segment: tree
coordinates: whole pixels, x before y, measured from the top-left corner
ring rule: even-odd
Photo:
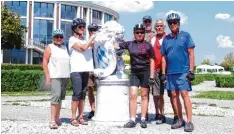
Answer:
[[[22,26],[20,23],[20,17],[19,12],[16,16],[11,10],[9,10],[5,4],[2,4],[1,7],[1,49],[11,49],[15,48],[16,49],[20,49],[24,44],[24,34],[25,26]]]
[[[210,65],[211,65],[211,63],[209,59],[207,58],[206,60],[205,58],[201,64],[202,64],[205,65],[203,64]]]
[[[226,70],[231,71],[234,65],[234,56],[233,52],[228,53],[225,57],[224,60],[220,65],[224,67],[225,69]]]

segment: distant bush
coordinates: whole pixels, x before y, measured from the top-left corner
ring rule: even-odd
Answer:
[[[219,87],[234,87],[234,76],[232,75],[224,75],[222,76],[217,76],[215,80],[216,82],[216,86]]]
[[[2,70],[16,70],[14,69],[21,70],[42,70],[42,66],[39,64],[2,64],[1,67]]]

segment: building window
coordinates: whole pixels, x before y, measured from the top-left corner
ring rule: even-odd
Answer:
[[[25,48],[21,48],[20,50],[15,49],[9,50],[3,50],[3,63],[7,63],[18,64],[25,64]]]
[[[52,37],[53,25],[53,21],[51,20],[38,19],[34,19],[33,28],[33,39],[39,41],[44,44],[48,44],[52,43]]]
[[[41,53],[34,50],[33,51],[33,64],[41,64],[43,59],[43,54],[41,54]]]
[[[106,22],[112,20],[112,15],[106,14],[105,12],[104,18],[104,22]]]
[[[95,10],[93,10],[92,13],[92,23],[100,24],[101,26],[102,22],[102,12]]]
[[[65,35],[64,36],[64,42],[65,44],[68,43],[69,38],[72,36],[72,29],[71,28],[72,22],[66,21],[61,21],[61,29],[63,30]]]
[[[5,1],[6,4],[9,9],[12,9],[15,14],[18,14],[19,12],[20,16],[27,16],[27,2],[25,1]]]
[[[53,18],[54,14],[54,8],[53,4],[49,3],[34,2],[34,17],[46,17]]]
[[[73,6],[63,5],[61,7],[61,18],[64,19],[72,19],[76,18],[77,14],[77,7]]]

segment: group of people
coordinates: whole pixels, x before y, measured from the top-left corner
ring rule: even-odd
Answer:
[[[130,89],[129,87],[130,99],[129,105],[130,113],[130,120],[123,126],[126,128],[131,128],[136,126],[136,115],[138,90],[140,87],[141,93],[141,117],[140,126],[143,128],[147,128],[149,96],[151,90],[155,107],[155,116],[156,124],[162,124],[166,122],[166,118],[164,114],[164,91],[166,88],[174,114],[174,121],[170,128],[175,129],[183,127],[185,132],[192,132],[194,128],[192,121],[192,106],[188,91],[192,91],[191,82],[195,77],[193,72],[194,64],[194,51],[195,45],[189,33],[184,31],[180,30],[180,16],[176,13],[172,13],[167,16],[166,21],[171,32],[168,34],[165,33],[166,23],[161,19],[157,20],[153,26],[151,16],[144,16],[141,24],[136,24],[133,29],[134,40],[112,45],[117,50],[121,50],[125,49],[129,51],[130,57],[131,72],[130,77]],[[72,102],[72,110],[71,125],[76,126],[80,124],[87,125],[87,123],[83,117],[85,96],[87,87],[88,87],[91,110],[87,118],[91,119],[95,113],[95,101],[93,93],[95,86],[95,79],[92,73],[93,69],[93,59],[92,48],[94,44],[95,33],[98,29],[98,26],[94,24],[89,25],[88,28],[90,36],[89,40],[85,40],[83,36],[86,24],[82,19],[78,18],[73,20],[72,30],[74,34],[70,37],[68,47],[69,53],[67,53],[66,47],[62,45],[63,39],[63,31],[58,29],[53,32],[53,43],[48,45],[44,52],[43,63],[43,67],[46,78],[46,84],[50,85],[52,93],[51,108],[51,119],[50,128],[57,128],[62,123],[59,119],[61,106],[61,102],[65,97],[65,90],[69,77],[71,77],[73,89]],[[187,118],[186,122],[183,118],[182,111],[182,106],[180,100],[181,95],[184,103]],[[75,116],[78,108],[79,115]]]

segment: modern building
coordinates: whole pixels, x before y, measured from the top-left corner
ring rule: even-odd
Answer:
[[[113,20],[119,21],[119,14],[115,11],[111,9],[97,4],[93,4],[92,2],[77,1],[62,1],[56,2],[58,1],[53,1],[49,2],[49,1],[44,2],[40,1],[5,1],[1,4],[5,4],[12,9],[14,13],[20,13],[21,19],[21,24],[26,26],[27,28],[24,35],[25,39],[25,46],[20,50],[3,50],[3,63],[26,64],[39,64],[42,62],[43,52],[46,45],[52,42],[52,30],[59,28],[65,31],[65,42],[67,42],[69,38],[72,34],[71,25],[73,19],[78,17],[82,18],[86,21],[87,25],[91,23],[96,23],[101,25],[108,21]]]

